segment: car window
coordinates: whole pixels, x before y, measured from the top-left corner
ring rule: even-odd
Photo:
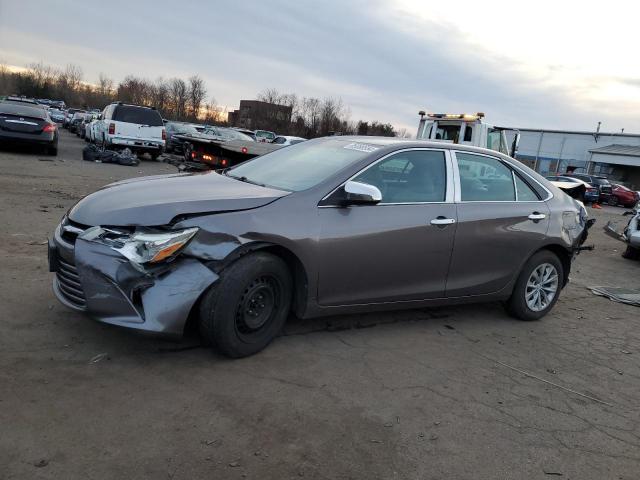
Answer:
[[[515,181],[517,197],[517,201],[538,201],[539,199],[538,195],[535,192],[529,185],[516,174],[515,177]]]
[[[271,143],[278,144],[284,144],[286,142],[286,138],[282,137],[278,137]]]
[[[113,120],[128,123],[151,126],[163,126],[162,118],[159,113],[155,110],[148,108],[126,105],[118,105],[115,110],[113,117]]]
[[[445,201],[446,187],[446,169],[444,151],[413,150],[395,154],[375,164],[357,176],[353,180],[376,186],[382,193],[382,203],[402,203],[441,202]]]
[[[512,171],[496,158],[460,152],[456,152],[456,155],[460,177],[461,195],[461,201],[515,201],[515,191]]]
[[[472,137],[473,129],[474,128],[469,125],[467,125],[465,126],[464,137],[464,141],[472,141]]]

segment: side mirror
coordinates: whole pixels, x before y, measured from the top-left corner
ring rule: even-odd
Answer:
[[[518,147],[521,135],[520,132],[516,132],[513,140],[511,148],[510,155],[513,158],[515,158],[518,150]]]
[[[378,204],[382,199],[382,195],[379,189],[372,185],[355,181],[347,181],[344,188],[346,195],[345,204]]]

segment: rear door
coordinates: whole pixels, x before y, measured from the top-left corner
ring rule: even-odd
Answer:
[[[319,249],[319,273],[318,300],[321,305],[343,305],[415,300],[443,297],[456,225],[456,208],[453,202],[453,187],[449,155],[446,150],[426,149],[409,149],[387,155],[356,175],[353,180],[375,185],[381,190],[382,200],[379,204],[343,207],[330,203],[319,207],[321,230]]]
[[[507,285],[527,258],[544,243],[549,224],[550,212],[546,203],[530,184],[532,180],[519,173],[496,157],[466,152],[456,151],[453,166],[458,170],[456,178],[457,227],[453,252],[446,290],[447,297],[487,294],[497,292]]]

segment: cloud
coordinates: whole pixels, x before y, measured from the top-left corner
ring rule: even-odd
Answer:
[[[127,2],[112,0],[106,4],[61,0],[54,11],[41,15],[42,2],[0,3],[0,59],[19,64],[42,60],[54,64],[79,63],[89,81],[104,72],[118,80],[129,73],[152,78],[200,74],[206,81],[210,92],[220,103],[234,107],[241,98],[251,98],[268,86],[305,96],[340,97],[351,109],[353,119],[379,120],[415,130],[418,109],[461,112],[485,111],[489,122],[504,126],[587,129],[600,120],[614,128],[640,129],[640,122],[632,110],[624,108],[626,93],[611,86],[620,81],[607,80],[606,87],[588,75],[576,82],[576,69],[555,60],[543,68],[507,48],[508,54],[489,47],[455,23],[413,14],[389,2],[380,0],[343,2],[334,0],[320,2],[276,0],[265,2]],[[632,89],[634,78],[625,80]]]

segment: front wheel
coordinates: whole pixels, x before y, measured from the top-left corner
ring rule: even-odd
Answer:
[[[548,313],[554,306],[559,296],[564,276],[563,266],[557,255],[549,251],[540,251],[531,257],[524,266],[517,280],[511,296],[507,304],[507,309],[510,314],[518,319],[527,321],[540,319]]]
[[[225,355],[234,358],[246,357],[262,350],[278,335],[286,321],[290,310],[292,294],[292,282],[288,267],[282,259],[268,253],[258,252],[244,256],[223,271],[218,281],[205,295],[200,306],[200,330],[205,340]]]

